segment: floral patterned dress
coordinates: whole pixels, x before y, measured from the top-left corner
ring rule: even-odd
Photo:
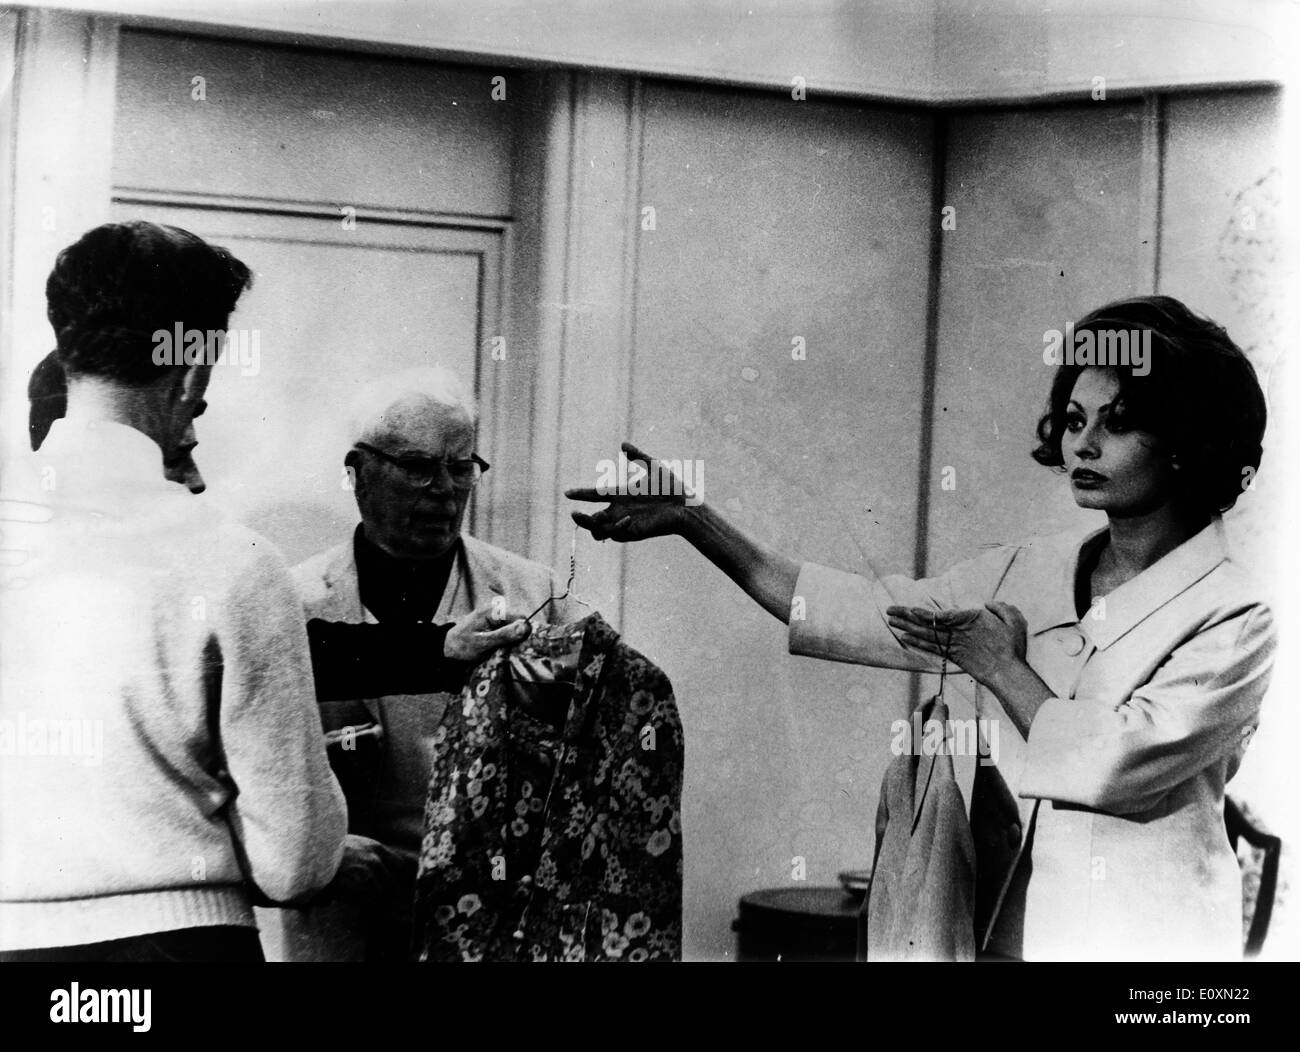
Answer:
[[[662,671],[626,645],[597,613],[571,624],[541,628],[517,648],[499,650],[472,671],[465,688],[437,733],[416,891],[413,953],[421,960],[678,960],[681,954],[682,840],[680,816],[684,739],[670,683]]]

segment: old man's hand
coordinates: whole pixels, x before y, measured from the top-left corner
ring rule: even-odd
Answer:
[[[516,644],[528,636],[530,627],[522,612],[507,611],[499,598],[478,608],[470,615],[454,625],[444,640],[444,654],[448,659],[469,663],[477,663],[497,648]]]

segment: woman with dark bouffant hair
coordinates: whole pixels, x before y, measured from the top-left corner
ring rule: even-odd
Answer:
[[[1116,301],[1082,318],[1056,372],[1033,457],[1064,474],[1077,505],[1107,513],[1104,528],[996,547],[931,579],[856,575],[786,558],[752,541],[705,504],[688,503],[661,481],[656,496],[606,495],[594,489],[569,490],[571,499],[610,502],[599,513],[573,515],[595,538],[631,541],[672,534],[683,536],[789,628],[792,653],[879,667],[969,674],[947,682],[945,705],[973,719],[980,743],[978,764],[965,764],[950,735],[944,763],[911,762],[930,779],[886,776],[875,874],[866,912],[866,946],[896,957],[938,956],[1034,959],[1223,959],[1241,956],[1241,886],[1238,864],[1224,827],[1224,791],[1257,724],[1276,646],[1271,613],[1228,551],[1220,514],[1233,506],[1259,468],[1266,415],[1264,398],[1251,364],[1222,328],[1166,295]],[[895,752],[910,758],[921,751],[906,734],[895,737]],[[657,473],[660,464],[626,444],[627,455]],[[1119,349],[1121,332],[1132,353],[1105,358],[1095,348]],[[905,822],[885,820],[900,813],[898,794],[906,798]]]
[[[1266,419],[1265,400],[1252,366],[1221,326],[1197,316],[1171,296],[1151,296],[1124,300],[1093,311],[1073,326],[1076,338],[1083,333],[1148,333],[1149,356],[1140,363],[1098,370],[1117,385],[1115,404],[1106,421],[1110,433],[1142,432],[1155,438],[1168,460],[1169,495],[1189,524],[1199,529],[1213,514],[1231,509],[1260,464]],[[1062,442],[1078,415],[1069,407],[1077,383],[1090,365],[1064,364],[1059,367],[1050,390],[1047,409],[1038,426],[1039,445],[1032,453],[1038,463],[1066,470]],[[1081,508],[1104,507],[1090,500],[1076,488],[1075,497]]]

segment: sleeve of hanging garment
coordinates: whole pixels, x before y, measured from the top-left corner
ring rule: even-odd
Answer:
[[[936,610],[980,606],[993,600],[1005,575],[1021,549],[1013,546],[998,546],[976,558],[957,564],[941,576],[916,580],[900,575],[875,576],[870,570],[856,575],[810,562],[803,564],[797,581],[789,625],[789,653],[877,667],[927,672],[939,672],[939,657],[906,649],[889,625],[885,611],[892,605],[929,607]]]
[[[1020,796],[1043,798],[1118,814],[1133,814],[1151,809],[1171,790],[1215,762],[1228,757],[1230,778],[1259,719],[1260,704],[1268,683],[1276,645],[1272,615],[1266,606],[1256,604],[1208,625],[1170,653],[1145,685],[1119,701],[1050,698],[1038,711],[1030,727],[1027,764],[1019,789]]]

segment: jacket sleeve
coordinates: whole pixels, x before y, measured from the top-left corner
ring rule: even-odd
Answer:
[[[226,767],[237,793],[228,813],[249,880],[272,902],[285,903],[308,897],[331,881],[341,861],[347,823],[346,803],[326,758],[321,721],[316,704],[308,642],[300,601],[279,555],[259,547],[251,567],[230,583],[220,635],[222,669],[219,726]]]
[[[379,697],[384,695],[459,692],[471,665],[444,657],[445,639],[453,624],[404,623],[354,624],[313,618],[306,623],[316,695],[318,702]]]
[[[1276,643],[1271,613],[1265,605],[1255,605],[1199,631],[1170,654],[1146,684],[1119,702],[1051,698],[1040,707],[1030,727],[1026,765],[1019,789],[1020,796],[1044,798],[1119,814],[1147,811],[1172,789],[1225,756],[1229,762],[1227,777],[1231,778],[1258,720],[1261,701],[1268,684]]]
[[[959,563],[940,577],[914,580],[902,575],[852,574],[812,563],[803,564],[797,581],[789,625],[789,651],[794,654],[878,667],[937,673],[941,664],[937,657],[904,648],[888,624],[885,611],[891,604],[941,609],[979,607],[993,599],[1019,548],[999,546],[970,561]]]

